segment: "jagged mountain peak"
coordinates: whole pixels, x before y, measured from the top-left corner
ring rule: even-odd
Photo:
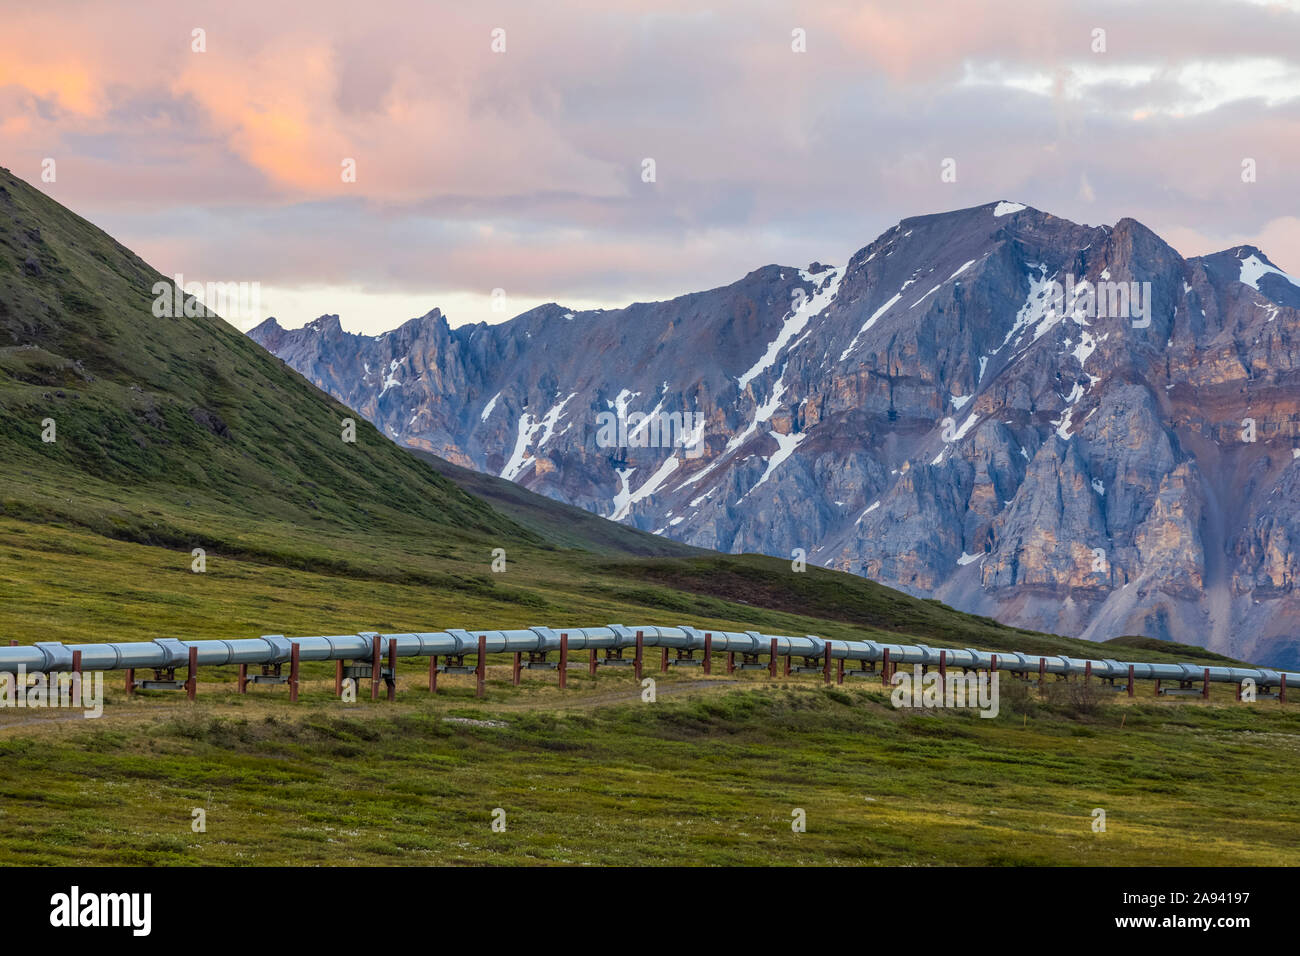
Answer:
[[[1241,295],[1249,296],[1253,293],[1276,305],[1292,308],[1300,308],[1300,279],[1282,270],[1258,247],[1251,245],[1240,245],[1191,260],[1199,265],[1216,280],[1230,286],[1235,283]]]
[[[276,317],[270,316],[252,328],[249,332],[250,336],[254,333],[261,335],[285,331],[279,323]]]
[[[431,334],[436,336],[440,334],[445,335],[451,331],[450,324],[439,308],[435,307],[423,315],[409,319],[397,327],[380,334],[387,336],[392,336],[402,339],[408,339]]]
[[[334,335],[343,333],[340,316],[336,314],[325,314],[307,323],[303,328],[306,332],[328,335]]]

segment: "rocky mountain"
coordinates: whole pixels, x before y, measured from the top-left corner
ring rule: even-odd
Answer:
[[[1187,259],[1135,220],[1091,228],[1006,201],[902,221],[839,266],[766,266],[723,288],[617,310],[578,312],[547,304],[501,324],[452,327],[437,310],[378,337],[347,334],[333,315],[292,331],[269,319],[249,335],[396,440],[642,529],[716,550],[763,552],[858,573],[911,593],[1027,627],[1098,639],[1129,633],[1189,642],[1234,656],[1290,666],[1300,663],[1300,560],[1300,286],[1253,246]]]

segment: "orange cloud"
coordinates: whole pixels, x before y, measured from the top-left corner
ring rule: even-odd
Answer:
[[[330,46],[324,41],[292,40],[258,50],[244,58],[217,48],[208,53],[191,57],[171,88],[176,95],[189,97],[202,107],[215,130],[224,137],[232,150],[290,193],[334,192],[341,181],[341,160],[349,155],[349,143],[336,127],[330,103],[334,93],[335,75]]]
[[[38,97],[55,101],[60,109],[85,117],[99,115],[105,103],[92,73],[85,65],[62,56],[47,59],[34,51],[11,48],[4,49],[0,57],[0,87],[11,86],[21,87]]]

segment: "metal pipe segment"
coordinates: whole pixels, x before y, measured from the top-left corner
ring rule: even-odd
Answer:
[[[1300,673],[1269,669],[1123,661],[933,647],[917,645],[827,640],[812,635],[790,636],[745,632],[706,631],[691,627],[614,626],[558,629],[544,627],[510,630],[462,630],[387,634],[367,633],[289,638],[279,634],[247,639],[183,641],[167,637],[147,642],[73,644],[41,641],[31,645],[0,647],[0,673],[71,671],[74,651],[80,651],[82,671],[185,667],[190,647],[196,648],[199,665],[274,664],[289,661],[294,643],[298,645],[301,661],[369,660],[375,636],[379,636],[386,655],[391,640],[395,640],[398,658],[477,654],[479,637],[483,636],[487,653],[559,651],[562,633],[567,635],[569,650],[634,647],[638,631],[643,634],[643,646],[703,651],[707,632],[713,652],[770,653],[775,639],[777,655],[868,662],[880,662],[888,648],[891,665],[939,665],[941,653],[946,667],[989,670],[995,657],[998,671],[1037,672],[1067,676],[1088,674],[1101,679],[1127,679],[1130,665],[1136,680],[1204,681],[1239,684],[1249,678],[1262,688],[1279,686],[1284,673],[1288,686],[1300,686]]]

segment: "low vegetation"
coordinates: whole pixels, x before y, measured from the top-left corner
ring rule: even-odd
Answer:
[[[444,693],[432,699],[411,667],[396,703],[335,702],[329,681],[314,682],[296,707],[284,701],[284,689],[255,688],[246,699],[207,685],[196,705],[162,693],[127,705],[117,693],[100,725],[46,721],[0,735],[0,862],[52,864],[603,864],[1210,865],[1291,863],[1300,844],[1300,811],[1284,782],[1300,773],[1300,720],[1292,706],[1233,704],[1230,689],[1209,705],[1187,701],[1111,697],[1084,714],[1054,693],[988,720],[967,711],[896,711],[874,683],[825,688],[818,682],[672,674],[660,678],[657,702],[643,703],[629,673],[603,671],[594,683],[577,669],[563,698],[550,675],[531,674],[520,691],[508,686],[508,669],[494,666],[486,700],[474,700],[468,678],[444,678]],[[205,833],[192,830],[195,809],[205,810]],[[807,832],[792,832],[797,809],[806,814]],[[498,807],[504,814],[505,832],[491,827]],[[1098,809],[1105,812],[1105,832],[1094,832]]]

